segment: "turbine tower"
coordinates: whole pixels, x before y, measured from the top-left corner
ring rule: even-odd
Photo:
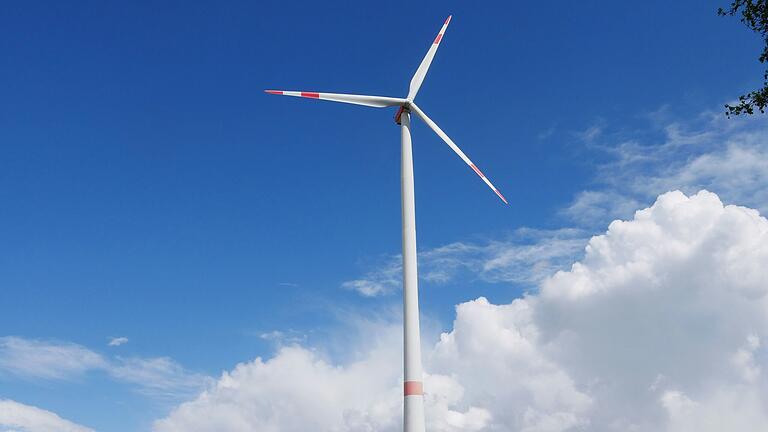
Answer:
[[[431,128],[496,194],[507,205],[508,203],[501,193],[451,139],[415,104],[414,100],[422,84],[451,19],[449,15],[411,80],[407,97],[401,98],[361,95],[297,91],[265,90],[269,94],[292,96],[340,102],[379,108],[399,107],[394,120],[401,128],[401,179],[402,225],[403,286],[404,316],[404,432],[425,432],[419,316],[416,234],[415,223],[414,182],[411,136],[410,129],[410,114],[413,113]]]

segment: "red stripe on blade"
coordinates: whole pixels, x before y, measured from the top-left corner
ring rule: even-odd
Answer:
[[[445,22],[444,25],[446,25],[450,23],[452,16],[452,15],[448,17]]]
[[[478,175],[482,178],[484,178],[485,177],[483,173],[473,164],[470,164],[471,167],[476,173]]]
[[[271,90],[265,90],[265,92],[269,94],[282,95],[283,93],[283,91]]]
[[[418,381],[404,381],[404,396],[417,395],[423,395],[423,386],[422,382]]]
[[[442,37],[442,34],[438,34],[433,44],[439,44],[440,41]]]
[[[301,92],[301,96],[303,97],[312,98],[319,98],[319,93],[313,92]]]
[[[504,197],[498,190],[494,189],[494,191],[502,200],[505,204],[508,204],[507,200]]]

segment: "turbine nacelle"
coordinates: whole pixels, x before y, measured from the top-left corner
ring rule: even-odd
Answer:
[[[401,116],[404,112],[408,112],[408,104],[404,104],[400,106],[400,107],[397,111],[394,117],[395,123],[399,125],[401,125]]]

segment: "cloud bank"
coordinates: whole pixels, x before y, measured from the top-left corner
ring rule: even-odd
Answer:
[[[554,432],[575,430],[657,432],[738,430],[744,432],[768,430],[768,384],[764,372],[768,359],[764,346],[768,331],[768,221],[755,210],[723,204],[716,194],[704,191],[688,197],[680,191],[662,194],[650,208],[636,212],[633,220],[612,222],[605,234],[590,239],[582,260],[542,281],[538,293],[495,306],[483,298],[457,305],[453,328],[424,350],[427,420],[431,431],[496,431]],[[401,429],[401,340],[398,325],[382,325],[354,360],[337,365],[313,349],[297,345],[283,347],[273,357],[240,364],[195,399],[181,405],[153,425],[156,432],[194,431],[396,431]]]

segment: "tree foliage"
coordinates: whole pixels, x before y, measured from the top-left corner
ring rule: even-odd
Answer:
[[[754,31],[761,35],[765,45],[759,58],[760,63],[766,63],[768,60],[768,0],[734,0],[728,9],[719,8],[718,15],[723,16],[730,16],[741,15],[741,22]],[[739,103],[735,105],[726,104],[726,115],[753,114],[755,109],[764,114],[768,106],[768,68],[763,75],[764,82],[762,88],[739,97]]]

